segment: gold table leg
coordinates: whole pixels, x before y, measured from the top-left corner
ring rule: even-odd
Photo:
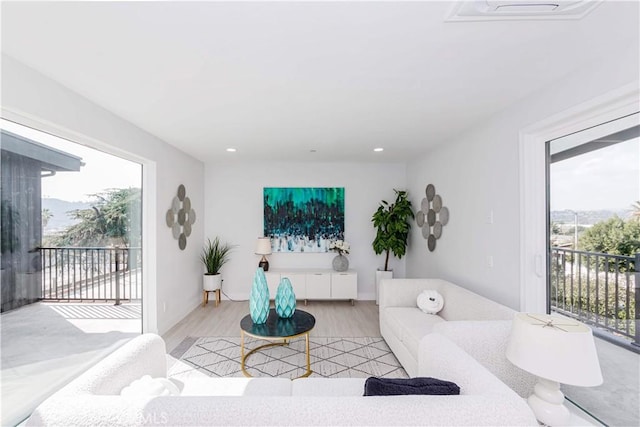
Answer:
[[[310,343],[309,332],[307,332],[305,336],[306,346],[306,354],[307,368],[307,372],[302,376],[300,377],[307,377],[311,375],[312,371],[310,367]]]
[[[244,349],[244,337],[245,335],[243,330],[241,330],[241,369],[245,377],[253,377],[246,369],[246,360],[249,356],[258,351],[268,347],[288,345],[289,343],[287,339],[284,339],[283,342],[277,342],[265,344],[255,348],[251,350],[245,354]],[[298,377],[294,378],[295,379],[307,377],[311,375],[312,371],[310,367],[310,345],[309,332],[305,332],[306,356],[306,362],[307,368],[306,372],[302,375]],[[263,337],[262,339],[267,339]]]
[[[245,363],[244,344],[244,332],[245,331],[241,330],[241,366],[243,373],[247,374],[244,368]]]

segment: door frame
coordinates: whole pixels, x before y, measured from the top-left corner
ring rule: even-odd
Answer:
[[[141,184],[142,188],[142,261],[143,265],[142,282],[142,306],[141,333],[158,333],[156,277],[156,253],[157,249],[156,240],[156,216],[157,208],[156,203],[157,181],[156,162],[113,146],[83,134],[21,112],[3,106],[1,115],[3,119],[50,134],[54,136],[141,164],[142,168]]]
[[[639,111],[640,89],[636,81],[537,122],[520,130],[519,136],[520,204],[520,311],[535,313],[546,313],[548,304],[547,273],[547,190],[546,167],[546,142],[568,134],[580,131]]]

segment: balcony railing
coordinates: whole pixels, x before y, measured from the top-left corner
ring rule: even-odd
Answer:
[[[640,253],[633,257],[581,251],[552,247],[550,264],[551,274],[551,310],[595,326],[594,334],[603,329],[614,335],[625,337],[626,342],[630,339],[632,344],[640,346],[640,332],[637,319],[640,299],[636,285],[640,263]]]
[[[142,295],[141,288],[142,281],[141,256],[141,248],[71,247],[59,247],[55,248],[40,248],[42,263],[42,300],[88,301],[115,301],[116,305],[123,301],[140,299]]]

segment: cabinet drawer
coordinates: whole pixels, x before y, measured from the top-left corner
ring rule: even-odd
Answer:
[[[353,273],[331,273],[331,299],[349,299],[353,300],[357,299],[357,274]]]
[[[306,275],[306,299],[331,299],[331,273],[310,273]]]

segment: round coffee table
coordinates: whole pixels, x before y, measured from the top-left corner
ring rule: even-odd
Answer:
[[[240,322],[241,332],[241,367],[243,374],[247,377],[252,377],[245,368],[246,359],[252,354],[264,348],[281,345],[288,345],[290,340],[303,336],[305,337],[306,347],[306,361],[307,369],[305,373],[298,378],[308,377],[312,372],[310,365],[309,333],[313,328],[315,324],[315,320],[314,316],[304,311],[296,309],[295,313],[291,318],[287,319],[280,318],[275,311],[275,309],[271,309],[265,324],[254,324],[250,315],[245,316]],[[274,342],[262,345],[251,350],[245,354],[244,345],[245,335],[255,338]]]

